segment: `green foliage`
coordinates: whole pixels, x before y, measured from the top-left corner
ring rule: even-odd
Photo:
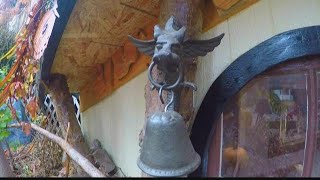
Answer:
[[[0,81],[2,81],[8,73],[9,68],[7,67],[9,66],[4,66],[0,68]]]
[[[12,116],[11,112],[9,108],[5,108],[0,110],[0,141],[1,141],[10,135],[10,133],[7,129],[7,123],[8,123],[12,120]]]
[[[1,141],[10,135],[10,133],[7,129],[7,123],[9,123],[12,119],[12,115],[10,110],[6,105],[4,109],[2,106],[2,109],[0,111],[0,141]],[[0,68],[0,81],[2,81],[7,74],[8,70],[8,67],[6,66],[4,66]],[[4,87],[0,88],[0,92],[2,92],[3,88]]]
[[[0,141],[2,141],[2,140],[10,135],[10,132],[6,129],[7,123],[9,123],[12,119],[12,115],[10,110],[6,105],[4,109],[3,107],[0,111]],[[0,81],[2,81],[4,79],[8,72],[8,66],[2,66],[0,69]],[[2,92],[3,88],[4,87],[0,88],[0,92]]]
[[[272,112],[278,115],[282,115],[280,114],[287,110],[287,106],[283,104],[277,94],[275,94],[271,89],[269,99],[269,104],[270,102]]]
[[[271,89],[270,91],[269,102],[271,106],[271,108],[273,112],[274,113],[279,115],[280,114],[282,110],[281,109],[281,101],[277,95],[278,94],[275,94]]]
[[[9,50],[13,48],[16,43],[16,37],[19,32],[24,25],[28,17],[28,13],[27,8],[21,9],[22,7],[18,7],[23,11],[16,14],[11,14],[8,16],[6,11],[15,7],[18,0],[12,0],[4,2],[4,0],[0,0],[0,4],[5,3],[7,9],[2,9],[2,17],[4,17],[3,23],[0,24],[0,58],[7,54]],[[10,133],[7,129],[7,125],[12,119],[12,115],[10,110],[8,106],[2,106],[0,112],[0,141],[4,140],[4,138],[8,137]],[[5,58],[1,60],[0,65],[0,82],[5,78],[13,64],[16,58],[15,54],[11,54],[9,59]],[[6,84],[2,87],[0,87],[0,94],[1,94]],[[15,49],[11,52],[15,53]]]
[[[1,57],[9,51],[14,44],[15,32],[11,32],[5,27],[1,27],[0,32],[0,55]]]
[[[11,150],[15,152],[16,151],[17,151],[20,146],[21,148],[21,143],[18,141],[16,140],[12,142],[9,142],[9,146]]]
[[[22,171],[21,177],[28,177],[32,176],[32,172],[33,173],[31,169],[30,167],[29,169],[29,166],[27,164],[23,166]]]

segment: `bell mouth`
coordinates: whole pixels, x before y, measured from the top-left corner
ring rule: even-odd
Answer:
[[[189,174],[197,169],[200,164],[201,160],[199,155],[196,152],[194,159],[194,161],[188,165],[174,170],[170,169],[159,169],[153,168],[147,165],[142,161],[141,162],[140,155],[137,162],[138,167],[145,173],[152,176],[159,177],[173,177],[184,176]]]

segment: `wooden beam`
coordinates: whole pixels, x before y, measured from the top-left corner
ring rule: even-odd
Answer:
[[[218,9],[227,10],[229,9],[240,1],[241,0],[212,0],[213,3]]]
[[[84,156],[88,155],[90,150],[88,145],[85,141],[84,137],[81,131],[81,128],[75,115],[74,103],[71,95],[69,89],[65,75],[59,74],[51,74],[47,83],[48,90],[57,115],[57,119],[62,129],[62,133],[65,138],[67,135],[67,130],[68,126],[70,127],[69,131],[70,135],[68,138],[68,141],[73,148],[77,150],[80,154]],[[75,164],[73,164],[76,170],[78,175],[86,176],[82,169]],[[94,159],[88,157],[91,161]]]
[[[104,64],[98,65],[98,76],[93,82],[89,83],[84,87],[80,89],[80,111],[82,112],[86,110],[110,95],[117,89],[147,69],[151,61],[149,57],[138,52],[137,48],[133,46],[133,44],[127,40],[122,47],[119,48]],[[143,28],[137,35],[141,39],[153,39],[153,28],[155,22]]]
[[[203,18],[203,29],[202,27],[203,32],[207,31],[222,22],[226,20],[230,17],[259,1],[260,0],[206,0],[205,3],[204,7],[202,8]]]

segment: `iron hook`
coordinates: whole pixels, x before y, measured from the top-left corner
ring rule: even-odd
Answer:
[[[172,90],[170,90],[171,95],[172,94],[170,102],[166,105],[164,111],[167,112],[168,107],[173,103],[174,99],[174,91]]]

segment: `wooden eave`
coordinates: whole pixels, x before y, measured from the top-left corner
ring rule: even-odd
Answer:
[[[72,11],[76,3],[76,0],[60,1],[62,0],[58,1],[58,7],[57,11],[61,12],[65,12],[60,14],[60,18],[56,21],[52,31],[52,34],[50,38],[46,49],[41,59],[40,66],[39,79],[42,80],[46,81],[48,79],[51,72],[51,69],[55,56],[57,50],[62,36],[65,28],[67,24]],[[44,83],[39,83],[39,89],[38,94],[40,102],[44,102],[45,98],[45,90]],[[39,104],[43,106],[43,103]]]

